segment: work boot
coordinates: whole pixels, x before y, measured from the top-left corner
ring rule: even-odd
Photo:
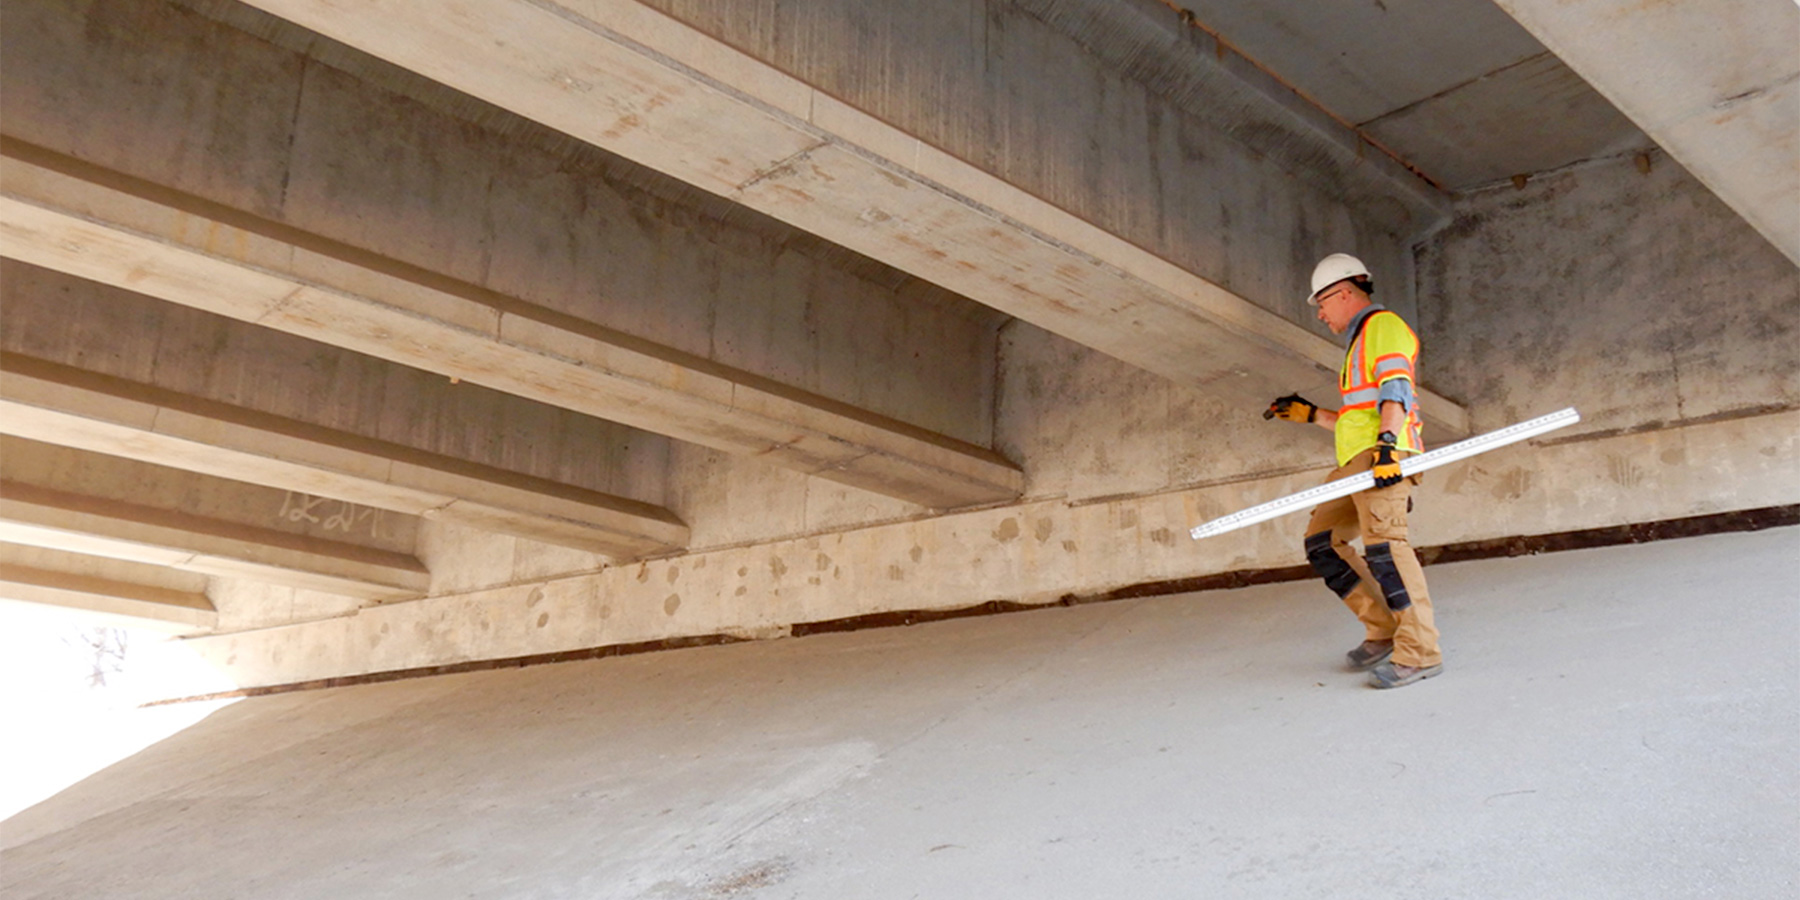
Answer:
[[[1371,686],[1381,689],[1400,687],[1440,674],[1443,669],[1442,663],[1426,667],[1415,667],[1390,663],[1379,666],[1370,672],[1368,681]]]
[[[1388,659],[1391,655],[1395,643],[1391,638],[1384,640],[1366,640],[1345,655],[1351,671],[1363,671]]]

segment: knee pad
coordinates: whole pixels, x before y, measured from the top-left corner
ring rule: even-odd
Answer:
[[[1333,549],[1331,532],[1327,531],[1308,536],[1305,540],[1306,555],[1313,570],[1323,579],[1327,586],[1342,599],[1360,583],[1360,578],[1352,567]]]
[[[1391,611],[1398,612],[1408,608],[1413,604],[1394,559],[1389,542],[1384,542],[1366,546],[1365,557],[1372,575],[1382,590],[1387,605]]]

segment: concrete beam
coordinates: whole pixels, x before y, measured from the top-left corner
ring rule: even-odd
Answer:
[[[0,255],[42,266],[729,452],[759,456],[777,465],[928,506],[946,509],[1018,497],[1024,479],[1018,469],[995,452],[631,337],[601,326],[79,161],[16,140],[0,138]]]
[[[489,102],[816,234],[1024,320],[1181,383],[1206,386],[1250,404],[1332,376],[1342,358],[1338,346],[1267,310],[634,0],[563,2],[495,0],[466,4],[453,16],[425,6],[332,3],[327,0],[253,0],[250,4]],[[1426,391],[1423,405],[1435,434],[1449,437],[1467,434],[1467,414],[1460,406]]]
[[[649,504],[503,470],[16,354],[0,354],[0,433],[410,514],[627,559],[669,551],[685,546],[689,530],[672,512]]]
[[[0,599],[68,608],[102,618],[112,624],[184,634],[209,632],[216,626],[218,614],[205,593],[206,576],[190,573],[173,573],[161,568],[0,542]],[[198,583],[170,584],[183,578]]]
[[[1496,0],[1500,6],[1629,117],[1671,155],[1796,264],[1800,265],[1800,112],[1800,9],[1792,0],[1746,0],[1734,3],[1648,4],[1631,0]]]
[[[240,577],[374,601],[413,599],[429,590],[429,574],[411,554],[390,549],[394,541],[363,541],[321,536],[319,527],[289,520],[278,511],[283,492],[9,437],[0,441],[7,462],[0,482],[0,541],[167,567],[210,575]]]

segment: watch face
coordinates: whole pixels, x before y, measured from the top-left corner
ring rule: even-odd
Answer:
[[[1392,444],[1396,442],[1396,438],[1393,432],[1383,431],[1378,434],[1378,440],[1383,443]]]

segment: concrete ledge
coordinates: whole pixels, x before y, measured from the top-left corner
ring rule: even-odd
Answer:
[[[1024,479],[1017,468],[995,452],[659,346],[591,323],[62,156],[17,140],[0,138],[0,253],[22,261],[320,341],[728,452],[757,456],[771,463],[937,509],[1015,499]]]
[[[1800,525],[1800,504],[1558,533],[1459,543],[1418,549],[1426,565],[1539,554]],[[916,624],[1134,598],[1234,589],[1255,585],[1304,580],[1316,577],[1308,565],[1228,572],[1196,578],[1149,582],[1088,596],[1069,595],[1049,605],[994,601],[961,608],[900,611],[796,624],[788,632],[794,637]],[[148,706],[269,695],[463,673],[598,659],[741,642],[755,638],[737,634],[711,634],[514,657],[277,684],[153,701]]]
[[[733,200],[1041,327],[1183,384],[1203,385],[1255,403],[1334,374],[1342,357],[1338,346],[1166,260],[642,4],[626,0],[591,0],[577,4],[492,0],[467,6],[459,16],[442,16],[426,7],[367,7],[312,0],[252,0],[252,5],[666,174]],[[1426,390],[1422,405],[1434,433],[1456,438],[1469,433],[1465,409]]]
[[[671,512],[649,504],[518,474],[16,354],[0,354],[0,433],[417,515],[627,559],[670,551],[686,544],[689,529]]]
[[[315,623],[194,639],[191,646],[248,686],[713,635],[757,637],[788,634],[796,624],[1005,604],[1040,605],[1152,584],[1301,565],[1301,520],[1279,519],[1198,543],[1185,537],[1192,524],[1318,483],[1321,469],[1091,504],[1043,500],[750,546],[699,552],[553,579],[442,596]],[[1800,413],[1784,413],[1548,446],[1516,445],[1428,475],[1412,525],[1422,541],[1455,544],[1586,530],[1800,502],[1800,473],[1785,464],[1800,447]],[[1758,494],[1728,505],[1716,499],[1719,471],[1689,459],[1729,466],[1731,481],[1760,484]]]

